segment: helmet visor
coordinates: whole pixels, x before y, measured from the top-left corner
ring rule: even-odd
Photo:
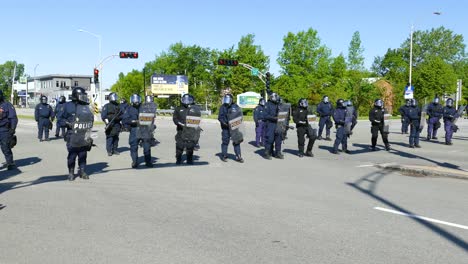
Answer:
[[[223,104],[228,104],[229,106],[232,102],[232,97],[230,96],[224,96],[223,100]]]

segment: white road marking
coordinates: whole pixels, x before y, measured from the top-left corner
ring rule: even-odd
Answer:
[[[406,216],[412,218],[420,219],[423,220],[440,224],[446,225],[463,229],[468,230],[468,226],[461,225],[444,221],[439,220],[426,217],[417,215],[409,214],[394,210],[378,207],[374,207],[374,209],[390,213]]]
[[[363,165],[355,166],[358,168],[371,167],[375,166],[372,164],[368,164],[367,165]]]

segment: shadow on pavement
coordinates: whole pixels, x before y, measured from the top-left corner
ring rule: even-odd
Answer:
[[[427,161],[432,163],[438,166],[453,169],[464,171],[460,166],[450,163],[445,162],[441,162],[425,157],[411,153],[399,150],[394,149],[392,148],[389,152],[389,153],[400,156],[401,157],[411,159],[418,159]],[[352,154],[356,154],[353,152],[366,152],[370,151],[369,149],[369,145],[359,144],[354,144],[352,145],[356,147],[360,147],[364,150],[361,150],[353,151]],[[406,144],[397,142],[390,142],[390,145],[394,145],[407,146]]]
[[[300,155],[299,154],[299,150],[291,149],[284,149],[283,152],[286,153],[296,156]]]
[[[317,148],[329,151],[331,154],[333,150],[333,147],[331,146],[327,146],[321,145]]]
[[[366,175],[354,182],[346,184],[360,192],[379,202],[388,206],[395,210],[402,212],[406,214],[414,215],[416,214],[394,203],[375,193],[377,186],[381,180],[391,172],[383,170],[379,170],[381,171],[371,173]],[[468,243],[461,238],[442,228],[422,219],[416,218],[410,218],[410,219],[433,232],[444,238],[456,246],[460,248],[466,252],[468,252]],[[369,183],[366,188],[365,183]]]
[[[27,158],[16,160],[15,163],[17,168],[16,168],[12,170],[6,170],[7,166],[4,163],[0,168],[0,170],[6,169],[0,174],[0,181],[8,179],[22,173],[22,171],[18,168],[29,166],[41,162],[39,161],[43,160],[37,157],[29,157],[31,158]]]

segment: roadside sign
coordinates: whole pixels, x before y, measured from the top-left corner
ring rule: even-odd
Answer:
[[[251,71],[251,75],[254,76],[258,76],[259,69],[257,68],[252,68]]]
[[[413,99],[414,97],[414,86],[410,85],[408,85],[405,87],[404,98],[405,99]]]

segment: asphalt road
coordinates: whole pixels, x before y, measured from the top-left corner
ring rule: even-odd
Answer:
[[[408,149],[408,136],[399,134],[399,121],[393,121],[391,139],[393,151],[369,152],[370,130],[368,122],[360,122],[349,143],[352,154],[330,154],[332,142],[318,141],[314,147],[315,158],[296,157],[296,131],[291,131],[285,145],[285,159],[268,161],[261,157],[262,152],[247,142],[242,145],[244,165],[234,161],[222,162],[217,155],[220,151],[220,127],[215,121],[204,121],[201,148],[194,166],[175,166],[174,125],[167,119],[158,120],[157,138],[162,142],[152,150],[156,168],[130,169],[131,162],[128,150],[128,134],[121,134],[121,156],[107,157],[104,145],[103,128],[97,125],[97,147],[90,152],[88,158],[90,180],[67,181],[66,150],[63,140],[38,143],[33,120],[22,120],[17,130],[19,145],[13,150],[19,171],[0,170],[0,263],[280,263],[468,263],[468,187],[468,181],[442,178],[417,178],[383,171],[371,166],[376,163],[395,162],[402,164],[440,165],[462,170],[467,168],[468,122],[462,121],[453,146],[421,141],[422,149]],[[422,219],[395,214],[381,209],[426,217]],[[248,140],[254,137],[252,123],[246,125]]]

